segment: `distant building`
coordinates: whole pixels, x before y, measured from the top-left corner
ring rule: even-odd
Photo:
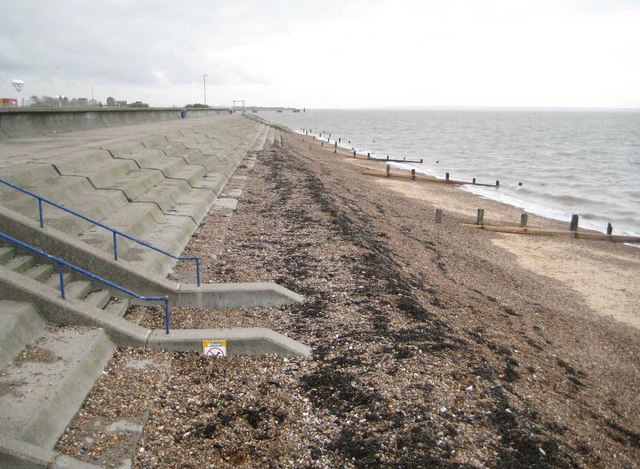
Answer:
[[[18,104],[17,99],[13,98],[0,98],[0,107],[4,108],[11,107],[17,107]]]

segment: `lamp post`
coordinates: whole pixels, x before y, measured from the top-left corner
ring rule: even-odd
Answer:
[[[204,95],[204,103],[205,107],[207,103],[206,92],[206,77],[209,75],[205,74],[203,76]]]
[[[24,84],[23,80],[18,79],[14,79],[12,82],[12,86],[14,87],[16,91],[18,96],[17,101],[17,105],[19,108],[20,104],[20,93]]]

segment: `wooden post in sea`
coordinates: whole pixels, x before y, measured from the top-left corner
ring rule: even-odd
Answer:
[[[475,186],[476,182],[476,178],[473,178],[472,180],[472,184],[474,184]]]
[[[369,160],[370,156],[370,152],[367,153],[367,157]]]
[[[613,233],[613,227],[611,223],[608,223],[607,228],[607,233],[608,235],[612,235]]]
[[[435,216],[435,220],[438,224],[442,223],[443,215],[443,209],[436,209]]]
[[[412,169],[411,171],[412,179],[415,180],[416,178],[416,173],[415,169]]]
[[[524,213],[521,214],[520,227],[522,227],[523,228],[527,226],[528,220],[528,214]]]
[[[447,172],[445,176],[446,181],[449,181],[450,177],[450,174]]]
[[[477,217],[476,224],[479,225],[483,225],[484,213],[484,209],[480,208],[478,208],[477,211]]]
[[[569,230],[572,231],[577,232],[578,230],[579,221],[579,217],[577,214],[573,214],[571,219],[570,226]]]
[[[496,180],[496,188],[499,188],[500,183],[499,180]]]
[[[386,176],[389,177],[390,175],[390,166],[391,168],[390,164],[387,164],[386,167]]]
[[[338,148],[337,147],[338,142],[334,142],[334,148]]]
[[[353,157],[356,158],[356,152],[354,149],[353,153]]]

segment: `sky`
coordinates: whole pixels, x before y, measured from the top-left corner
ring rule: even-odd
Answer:
[[[284,106],[314,108],[442,107],[573,107],[640,108],[640,0],[296,0],[183,0],[174,2],[150,0],[0,0],[0,97],[17,97],[11,83],[15,79],[24,80],[22,98],[39,95],[94,98],[106,103],[106,97],[146,102],[155,107],[203,103],[206,82],[206,104],[230,106],[234,100],[244,100],[247,106]]]

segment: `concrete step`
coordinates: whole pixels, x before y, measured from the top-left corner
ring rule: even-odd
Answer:
[[[30,188],[36,193],[56,203],[90,218],[98,220],[107,216],[128,203],[125,194],[118,190],[96,190],[86,178],[70,176],[61,177],[48,179],[49,183],[41,188]],[[43,202],[43,217],[45,225],[50,226],[64,232],[74,235],[90,227],[91,223]],[[37,221],[39,217],[38,205],[36,199],[14,190],[15,194],[14,200],[2,204],[7,207]],[[69,180],[77,182],[73,185]]]
[[[86,280],[76,280],[65,284],[65,297],[70,298],[83,299],[91,292],[92,286],[91,282]]]
[[[111,299],[111,292],[108,290],[99,290],[88,294],[84,299],[84,301],[95,306],[100,309],[104,309]]]
[[[56,269],[56,271],[50,275],[48,279],[46,279],[43,283],[59,291],[60,289],[60,282],[59,273]],[[67,272],[63,273],[65,287],[70,283],[72,278],[72,274]]]
[[[167,179],[147,191],[137,198],[135,202],[145,202],[157,204],[164,213],[167,213],[178,201],[183,196],[193,190],[186,180],[171,179]]]
[[[139,195],[160,181],[163,177],[162,173],[157,170],[140,169],[134,160],[113,158],[107,150],[88,150],[61,157],[59,156],[48,159],[58,170],[63,175],[83,176],[88,179],[95,188],[121,190],[129,200],[133,200]]]
[[[184,195],[171,209],[168,213],[175,215],[191,217],[198,226],[208,213],[212,205],[215,201],[216,197],[213,191],[208,189],[192,189],[189,193]]]
[[[57,172],[51,164],[35,162],[27,162],[3,167],[2,178],[10,182],[19,186],[24,186],[27,184],[32,184],[34,185],[49,178],[58,176]],[[0,192],[4,190],[14,190],[2,185]]]
[[[191,165],[186,165],[181,169],[172,174],[170,177],[176,179],[181,179],[187,181],[191,187],[196,187],[200,182],[204,176],[208,173],[208,169],[203,165],[193,165],[189,164]]]
[[[0,369],[4,367],[13,360],[24,348],[29,343],[37,337],[46,327],[46,323],[39,315],[34,306],[29,303],[23,302],[17,302],[9,300],[0,300],[0,331]]]
[[[163,150],[169,156],[178,156],[176,155],[169,155],[165,150],[170,145],[167,140],[163,135],[151,135],[143,137],[141,144],[146,148]]]
[[[87,192],[94,189],[86,178],[56,175],[42,180],[29,182],[26,184],[18,184],[22,188],[40,196],[46,198],[62,205],[66,205],[66,201],[72,198],[79,193]],[[0,203],[12,210],[17,211],[29,217],[37,219],[39,214],[37,199],[29,195],[12,188],[8,188],[0,194]],[[46,203],[42,205],[46,214],[58,209],[50,207]]]
[[[97,189],[110,189],[119,190],[123,192],[129,201],[135,200],[138,196],[164,179],[164,177],[161,171],[152,169],[138,169],[124,175],[113,177],[109,175],[94,175],[89,178]]]
[[[43,333],[40,338],[30,345],[12,362],[4,368],[0,377],[0,388],[8,390],[0,396],[0,415],[4,424],[0,428],[0,435],[9,436],[28,443],[52,449],[68,424],[79,409],[87,394],[115,351],[115,346],[101,329],[94,329],[79,327],[53,328]]]
[[[134,237],[144,239],[144,235],[150,227],[154,226],[163,219],[163,214],[158,206],[154,203],[147,203],[135,202],[128,204],[100,221],[104,224]],[[79,235],[79,239],[95,247],[102,249],[107,252],[113,253],[113,236],[111,232],[99,227],[93,227],[83,232]],[[121,237],[118,237],[118,251],[128,249],[133,243]]]
[[[6,246],[0,246],[0,264],[4,264],[4,263],[9,261],[9,259],[13,258],[14,254],[14,250],[12,247]]]
[[[105,312],[116,317],[124,317],[128,309],[130,304],[130,300],[126,298],[116,298],[112,297],[104,308]]]
[[[3,266],[5,268],[16,272],[23,273],[27,271],[34,263],[34,257],[30,255],[18,255],[8,260]]]
[[[171,215],[167,215],[162,223],[155,225],[151,231],[145,235],[145,241],[165,251],[177,256],[182,252],[197,227],[195,223],[190,217],[186,217]],[[166,275],[173,267],[176,261],[167,256],[147,248],[140,246],[133,246],[122,254],[122,258],[138,264],[152,271],[161,275]]]
[[[49,264],[38,264],[40,265],[35,265],[25,272],[28,277],[38,281],[44,282],[50,277],[52,273],[56,270],[53,265]]]
[[[164,136],[151,136],[144,139],[143,142],[146,147],[161,150],[169,157],[179,157],[184,159],[187,164],[199,164],[207,166],[208,170],[212,169],[206,162],[210,160],[208,157],[202,154],[202,152],[194,148],[186,148],[183,143],[176,141],[169,142]]]
[[[199,188],[211,190],[216,196],[219,196],[229,178],[226,174],[219,172],[210,172],[204,177],[199,186]]]
[[[54,156],[45,160],[54,165],[61,175],[83,176],[101,184],[113,179],[121,177],[139,168],[133,161],[120,159],[114,159],[108,151],[104,150],[86,150],[61,156]]]
[[[145,148],[142,142],[136,141],[130,141],[128,142],[120,142],[110,143],[101,147],[101,149],[107,150],[113,158],[126,158],[130,155],[144,150]]]
[[[165,177],[171,177],[176,172],[183,168],[186,164],[184,159],[176,157],[168,157],[162,150],[154,149],[149,149],[143,148],[143,149],[133,154],[127,155],[126,158],[135,161],[140,168],[147,169],[156,169],[162,171]]]

